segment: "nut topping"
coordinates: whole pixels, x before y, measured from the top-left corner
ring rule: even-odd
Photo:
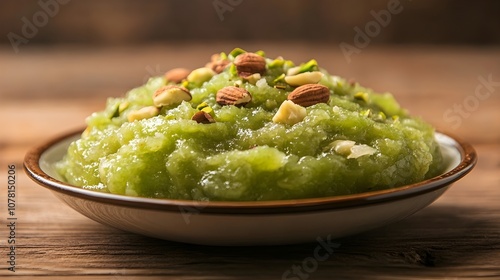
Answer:
[[[218,74],[222,72],[230,63],[230,61],[226,58],[221,57],[221,55],[219,54],[215,54],[211,56],[211,62],[208,63],[204,66],[211,69],[216,73]]]
[[[171,105],[178,105],[184,101],[188,101],[192,99],[190,92],[186,89],[182,87],[174,85],[169,85],[158,88],[153,95],[153,102],[156,107],[166,106]]]
[[[291,76],[287,76],[284,78],[286,82],[292,86],[298,86],[306,84],[314,84],[319,82],[323,76],[323,73],[322,73],[318,71],[315,71],[311,72],[306,72],[298,74]]]
[[[248,91],[243,88],[232,86],[228,86],[219,90],[216,95],[216,102],[220,105],[234,105],[240,107],[245,105],[249,103],[252,99],[251,95]]]
[[[191,71],[187,69],[183,68],[174,68],[165,73],[165,78],[167,81],[168,82],[179,83],[185,79],[186,79],[189,74]]]
[[[200,86],[205,82],[211,79],[216,73],[210,68],[204,67],[193,70],[187,77],[187,81],[194,83],[199,86]]]
[[[330,89],[325,86],[317,84],[306,84],[296,88],[296,89],[289,94],[287,99],[301,106],[306,107],[316,104],[321,103],[327,103],[329,99],[330,95]]]
[[[266,69],[266,62],[264,57],[254,53],[250,53],[246,52],[248,53],[243,53],[239,55],[235,58],[233,62],[236,67],[239,76],[244,77],[249,76],[256,73],[263,74]]]
[[[159,114],[160,110],[157,107],[153,106],[147,106],[135,111],[130,112],[127,116],[128,122],[132,122],[136,120],[140,120],[150,118],[155,116]]]
[[[306,116],[307,113],[305,108],[288,100],[287,100],[282,103],[277,112],[273,117],[272,120],[275,123],[287,124],[292,125],[302,121]]]
[[[212,123],[216,122],[215,121],[212,116],[208,113],[204,111],[199,111],[192,116],[192,120],[194,120],[198,123],[207,124]]]

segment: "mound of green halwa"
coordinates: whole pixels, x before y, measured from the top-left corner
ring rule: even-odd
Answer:
[[[389,93],[376,93],[369,89],[329,74],[313,60],[298,65],[281,57],[270,59],[262,52],[251,53],[237,48],[230,53],[215,54],[205,66],[191,71],[179,68],[169,71],[164,76],[151,78],[145,85],[131,90],[122,98],[109,98],[105,109],[90,116],[87,120],[88,127],[79,139],[71,144],[64,159],[57,164],[58,171],[70,183],[83,188],[124,195],[174,199],[243,201],[292,199],[351,194],[394,187],[417,182],[436,175],[442,170],[442,157],[431,126],[419,119],[409,116]]]

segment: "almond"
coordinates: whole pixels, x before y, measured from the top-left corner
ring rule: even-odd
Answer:
[[[266,69],[266,62],[263,56],[253,53],[247,53],[249,52],[238,55],[233,62],[236,67],[239,76],[245,77],[256,73],[263,74]]]
[[[230,61],[228,60],[219,60],[221,61],[211,62],[206,64],[206,67],[211,69],[216,73],[218,74],[224,71],[225,68],[229,65]]]
[[[228,86],[219,90],[216,95],[216,102],[220,105],[234,105],[240,107],[245,105],[249,103],[252,99],[251,95],[248,91],[243,88],[232,86]]]
[[[212,69],[214,72],[218,74],[222,72],[230,63],[231,62],[227,59],[223,59],[220,54],[215,54],[211,56],[211,62],[210,62],[205,65],[205,67]]]
[[[179,83],[185,79],[186,79],[189,74],[191,71],[187,69],[183,68],[174,68],[165,73],[165,78],[167,81],[168,82]]]
[[[328,87],[318,84],[306,84],[296,88],[296,89],[289,94],[287,99],[301,106],[306,107],[316,104],[321,103],[327,103],[329,99],[330,95],[330,90]]]
[[[198,123],[207,124],[212,123],[216,122],[215,121],[212,116],[208,113],[203,111],[199,111],[192,116],[192,120],[194,120]]]

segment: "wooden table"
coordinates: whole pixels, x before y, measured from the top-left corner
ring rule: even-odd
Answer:
[[[316,244],[307,244],[273,247],[208,247],[182,244],[143,237],[104,226],[86,218],[65,206],[48,191],[29,180],[22,170],[23,157],[27,149],[59,134],[84,125],[84,118],[92,112],[103,108],[106,97],[123,95],[127,89],[140,84],[150,75],[160,73],[177,66],[193,68],[206,62],[212,53],[222,50],[229,51],[236,45],[250,50],[265,49],[270,56],[282,55],[297,61],[304,61],[312,56],[333,73],[347,77],[380,91],[391,91],[413,114],[420,115],[440,129],[454,134],[474,145],[480,157],[474,171],[458,182],[443,196],[427,208],[400,222],[361,234],[336,240],[341,246],[314,271],[306,275],[311,279],[468,279],[484,277],[500,280],[500,153],[500,48],[405,47],[395,48],[370,46],[351,57],[352,61],[348,63],[337,45],[310,45],[303,43],[230,43],[154,45],[113,49],[87,49],[72,47],[47,48],[26,46],[17,56],[8,48],[0,49],[1,120],[0,163],[2,186],[0,193],[0,277],[11,276],[28,279],[38,276],[45,279],[161,279],[165,278],[186,279],[281,279],[284,272],[311,256]],[[17,177],[16,273],[8,271],[7,186],[8,165],[15,165]],[[478,89],[482,79],[492,80],[489,86]]]

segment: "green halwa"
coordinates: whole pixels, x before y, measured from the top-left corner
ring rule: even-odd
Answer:
[[[235,57],[247,53],[239,48],[227,55],[223,53],[212,57],[212,61],[193,78],[184,77],[176,83],[163,77],[153,77],[145,85],[131,90],[122,98],[109,98],[105,109],[90,116],[87,120],[88,127],[79,139],[71,143],[66,156],[57,165],[57,169],[67,182],[86,189],[133,196],[194,200],[245,201],[290,199],[344,195],[390,188],[417,182],[436,175],[442,170],[442,157],[431,126],[419,119],[409,116],[389,93],[376,93],[369,89],[329,74],[313,60],[299,65],[282,58],[272,59],[264,57],[264,52],[256,52],[266,61],[263,73],[252,73],[252,65],[246,68],[234,64]],[[326,86],[327,100],[306,107],[290,103],[306,114],[290,124],[272,120],[295,87],[286,82],[292,76],[308,72],[320,72],[318,84]],[[217,92],[229,86],[243,89],[251,95],[251,101],[235,105],[217,102]],[[155,106],[154,100],[166,84],[189,93],[173,104]]]

